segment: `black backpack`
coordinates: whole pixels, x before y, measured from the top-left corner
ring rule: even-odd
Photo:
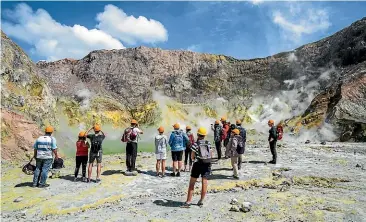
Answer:
[[[214,141],[216,142],[220,142],[221,140],[222,130],[222,126],[218,125],[216,127],[215,125],[214,131],[215,129],[214,134]]]
[[[65,167],[64,164],[64,160],[61,158],[57,158],[59,159],[55,159],[52,165],[52,169],[60,169]]]
[[[92,141],[91,142],[91,152],[94,153],[98,153],[102,148],[102,140],[100,136],[95,135]]]

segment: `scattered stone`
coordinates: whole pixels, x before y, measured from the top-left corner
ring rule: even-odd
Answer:
[[[19,202],[23,201],[24,198],[21,196],[17,198],[12,202]]]
[[[320,145],[326,145],[326,142],[324,141],[320,143],[322,144]]]
[[[310,140],[306,140],[305,144],[309,144],[310,142]]]
[[[281,176],[281,172],[277,171],[273,171],[272,174],[272,176],[279,177]]]
[[[233,198],[230,203],[232,205],[237,205],[239,203],[237,199],[235,198]]]
[[[248,202],[243,202],[241,206],[240,210],[245,213],[250,211],[252,206],[252,203]]]
[[[356,167],[359,168],[362,166],[360,164],[356,164]]]
[[[230,209],[230,211],[236,212],[240,212],[240,210],[238,206],[237,205],[233,205]]]

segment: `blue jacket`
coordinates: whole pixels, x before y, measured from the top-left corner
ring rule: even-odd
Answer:
[[[171,148],[171,151],[183,151],[186,149],[186,145],[188,141],[188,138],[186,134],[181,130],[174,130],[171,134],[169,140],[169,144]]]

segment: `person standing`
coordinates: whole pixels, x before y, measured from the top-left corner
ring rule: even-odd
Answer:
[[[238,170],[238,164],[239,150],[242,149],[243,145],[243,141],[241,135],[240,137],[240,133],[239,129],[234,129],[231,131],[231,135],[229,141],[227,145],[228,155],[231,159],[231,163],[233,168],[233,176],[235,179],[239,179]]]
[[[100,178],[101,173],[102,153],[102,144],[105,138],[105,135],[100,126],[96,124],[86,132],[87,138],[90,139],[91,148],[89,154],[88,178],[87,182],[89,183],[91,181],[92,167],[94,161],[96,160],[97,162],[97,174],[96,181],[94,182],[98,183],[101,181]],[[89,133],[92,129],[94,130],[94,134],[89,134]]]
[[[240,133],[240,135],[242,138],[243,143],[243,147],[240,149],[238,151],[239,156],[238,157],[238,170],[241,170],[241,167],[242,163],[245,150],[246,136],[246,130],[243,126],[242,128],[241,122],[240,120],[236,120],[236,128],[239,129]]]
[[[268,140],[269,142],[270,149],[272,156],[272,160],[268,162],[275,165],[277,161],[276,142],[277,144],[277,130],[275,126],[274,125],[274,120],[269,120],[268,122],[268,126],[270,127]]]
[[[78,136],[78,140],[76,143],[76,157],[75,176],[74,181],[77,181],[77,177],[79,172],[80,166],[82,166],[82,180],[83,182],[87,182],[86,175],[86,170],[88,159],[88,151],[90,146],[88,142],[86,140],[86,133],[85,131],[81,131]]]
[[[220,124],[220,121],[218,120],[216,120],[214,125],[211,124],[211,128],[214,132],[214,138],[215,146],[217,153],[218,157],[217,157],[219,161],[221,159],[222,153],[221,147],[222,145],[222,140],[223,128]]]
[[[185,158],[184,162],[185,166],[184,167],[184,171],[188,171],[187,170],[188,158],[189,160],[189,172],[191,171],[192,163],[191,152],[191,148],[195,141],[193,133],[191,132],[191,128],[192,127],[188,126],[186,128],[186,134],[188,138],[188,143],[186,145],[185,154]]]
[[[54,131],[53,126],[47,126],[45,129],[45,135],[38,138],[35,142],[34,147],[33,145],[34,151],[34,157],[36,160],[36,169],[34,173],[33,182],[33,187],[38,187],[42,188],[50,186],[46,182],[50,168],[52,164],[53,160],[53,154],[56,160],[58,159],[57,146],[56,139],[51,135]],[[40,180],[38,179],[40,175]]]
[[[169,140],[169,144],[171,148],[173,164],[173,171],[170,176],[175,176],[179,177],[180,176],[180,172],[182,168],[182,162],[183,152],[185,149],[185,144],[189,143],[188,142],[188,139],[186,134],[180,129],[180,125],[177,123],[173,125],[174,129],[170,136]]]
[[[186,208],[190,207],[192,200],[194,189],[195,184],[200,175],[202,179],[201,197],[197,204],[198,206],[202,206],[205,197],[207,192],[208,184],[208,178],[211,173],[211,169],[213,154],[211,144],[208,140],[204,140],[207,134],[207,130],[201,126],[197,132],[197,140],[192,146],[192,158],[194,162],[191,173],[189,184],[187,197],[186,202],[181,206]]]
[[[159,173],[160,165],[161,167],[161,173],[162,171],[161,177],[165,177],[165,169],[166,165],[167,151],[168,141],[167,136],[162,133],[164,133],[164,129],[161,125],[158,129],[159,134],[155,136],[155,152],[157,161],[156,166],[157,176],[161,175]]]
[[[126,129],[125,130],[121,140],[123,141],[121,142],[126,142],[126,164],[127,172],[137,171],[136,167],[135,167],[137,155],[138,147],[138,142],[139,134],[143,134],[142,130],[138,128],[138,123],[135,119],[131,119],[131,126]]]

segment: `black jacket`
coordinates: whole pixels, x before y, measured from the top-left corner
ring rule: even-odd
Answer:
[[[269,131],[269,135],[268,140],[269,142],[272,137],[274,141],[277,141],[277,129],[274,125],[273,128],[272,126],[270,130]]]

